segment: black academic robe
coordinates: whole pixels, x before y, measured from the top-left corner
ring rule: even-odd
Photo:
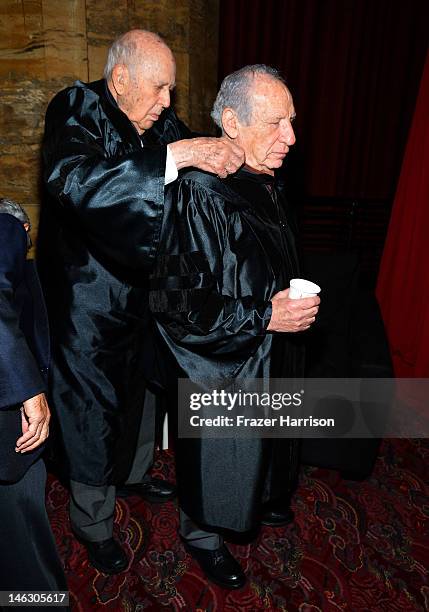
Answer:
[[[145,389],[145,378],[152,377],[149,369],[153,363],[147,330],[147,274],[157,249],[163,213],[166,144],[188,136],[189,132],[170,109],[165,110],[154,126],[141,138],[132,124],[116,105],[107,88],[105,80],[88,84],[79,82],[56,95],[47,109],[43,149],[45,196],[41,214],[38,248],[39,265],[49,313],[53,348],[52,379],[52,405],[58,422],[66,457],[68,472],[72,479],[94,485],[121,482],[126,478],[135,449]]]
[[[283,199],[272,178],[242,169],[233,176],[223,181],[212,175],[195,171],[186,173],[170,193],[171,201],[164,221],[158,257],[151,284],[150,305],[156,320],[165,356],[177,366],[176,374],[197,381],[242,378],[293,377],[302,375],[303,357],[300,340],[295,334],[271,334],[266,331],[271,315],[271,298],[277,292],[288,287],[290,279],[299,273],[294,236],[283,207]],[[177,446],[177,468],[180,505],[193,520],[207,525],[241,531],[251,529],[258,519],[261,503],[290,493],[297,474],[297,445],[293,440],[179,439]],[[174,377],[171,373],[165,384],[172,389]]]

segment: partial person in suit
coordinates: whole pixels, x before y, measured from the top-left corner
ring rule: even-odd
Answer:
[[[26,212],[14,201],[1,198],[0,203],[0,541],[1,545],[0,564],[0,591],[30,590],[49,591],[67,590],[66,582],[49,523],[45,507],[46,470],[41,455],[49,430],[50,412],[45,395],[49,358],[49,339],[47,318],[42,293],[33,261],[25,259],[30,243],[29,236],[30,222]]]

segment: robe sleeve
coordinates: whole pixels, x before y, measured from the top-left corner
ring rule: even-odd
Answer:
[[[96,94],[82,87],[76,86],[57,95],[48,108],[45,125],[45,134],[43,150],[45,183],[50,194],[56,201],[79,217],[79,225],[101,253],[114,261],[134,267],[144,267],[151,263],[155,255],[162,221],[164,193],[164,178],[166,159],[166,145],[156,145],[140,146],[138,136],[134,135],[133,144],[118,142],[118,135],[112,131],[109,120],[104,116]],[[133,131],[130,123],[127,129]]]
[[[14,288],[23,274],[27,243],[25,232],[19,221],[10,215],[0,214],[0,409],[9,406],[21,403],[27,399],[45,391],[45,385],[37,363],[27,344],[26,340],[19,326],[19,319],[14,302]]]
[[[257,349],[266,333],[272,310],[270,301],[256,301],[251,295],[241,296],[227,294],[224,289],[224,274],[240,274],[240,257],[232,256],[229,238],[229,226],[231,222],[221,198],[189,180],[183,180],[170,190],[168,200],[160,250],[151,279],[150,307],[160,326],[177,348],[185,347],[197,354],[209,355],[222,360],[246,358]]]

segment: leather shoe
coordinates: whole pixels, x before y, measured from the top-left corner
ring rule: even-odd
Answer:
[[[116,496],[122,498],[126,498],[134,495],[142,497],[145,500],[154,503],[162,503],[176,497],[176,489],[174,485],[164,480],[155,478],[151,478],[141,483],[117,487],[116,492]]]
[[[265,510],[262,515],[261,522],[264,525],[274,527],[280,527],[285,526],[293,522],[295,515],[293,511],[286,506],[282,508],[277,508],[273,507]]]
[[[112,538],[103,541],[93,542],[80,538],[77,539],[86,547],[89,563],[98,570],[106,574],[112,575],[120,573],[125,570],[128,565],[128,559],[126,554],[117,541]]]
[[[190,545],[187,541],[182,538],[186,551],[197,561],[205,575],[210,581],[226,589],[238,589],[244,586],[246,582],[246,577],[239,563],[231,554],[224,543],[220,548],[213,550],[206,550]]]

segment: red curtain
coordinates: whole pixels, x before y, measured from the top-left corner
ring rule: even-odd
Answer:
[[[424,0],[266,0],[220,0],[219,78],[246,64],[265,63],[278,67],[285,76],[294,97],[297,114],[297,143],[289,155],[286,170],[290,167],[292,175],[298,170],[303,172],[302,182],[308,195],[391,200],[394,195],[424,62],[428,40],[429,2]]]
[[[377,294],[389,338],[396,376],[404,378],[412,377],[423,378],[429,377],[429,55],[428,53],[414,116],[407,144],[381,264],[377,288]]]

